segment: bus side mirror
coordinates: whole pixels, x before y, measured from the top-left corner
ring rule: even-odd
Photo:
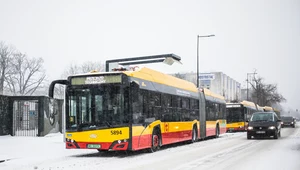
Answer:
[[[56,84],[69,85],[69,81],[67,80],[54,80],[56,81],[52,81],[49,87],[48,96],[51,98],[55,97],[54,96],[54,88]]]

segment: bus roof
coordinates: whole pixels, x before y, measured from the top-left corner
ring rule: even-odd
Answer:
[[[222,96],[211,91],[211,90],[204,88],[203,88],[205,96],[209,96],[222,100],[226,101],[225,100],[224,96]]]
[[[257,108],[259,111],[263,111],[265,109],[263,107],[257,104]]]
[[[143,68],[137,69],[134,71],[121,71],[128,76],[141,79],[150,81],[170,86],[194,92],[198,92],[196,85],[191,82],[178,78],[173,76],[156,71],[146,67],[141,67]]]
[[[207,100],[214,102],[217,102],[222,104],[226,104],[225,98],[224,97],[213,92],[208,89],[204,88],[203,87],[203,91],[206,99]]]
[[[242,105],[244,107],[250,108],[254,110],[257,110],[255,103],[254,103],[250,101],[243,100],[242,102],[234,103],[227,103],[225,104],[229,107],[227,108],[230,108],[230,105],[237,105],[235,106],[239,105]]]
[[[256,107],[255,103],[254,103],[250,101],[248,101],[244,100],[240,103],[244,105],[244,107],[247,107],[257,110]]]
[[[273,108],[269,106],[265,106],[262,108],[266,111],[273,111]]]

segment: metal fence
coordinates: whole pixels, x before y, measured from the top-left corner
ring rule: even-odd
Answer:
[[[62,132],[62,118],[63,104],[63,100],[55,99],[51,99],[45,96],[0,96],[0,135],[26,136],[44,136],[49,133]]]
[[[13,103],[13,136],[38,136],[38,118],[39,108],[38,110],[39,101],[37,100],[14,100]]]

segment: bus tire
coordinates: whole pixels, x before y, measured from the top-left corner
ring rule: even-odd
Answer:
[[[153,153],[154,152],[158,151],[160,149],[161,143],[161,135],[159,130],[157,129],[159,128],[155,128],[153,131],[152,135],[151,144],[151,149],[150,147],[149,152]]]
[[[192,136],[191,143],[193,143],[197,141],[197,135],[198,137],[197,133],[197,129],[195,125],[194,124],[192,132]]]
[[[219,138],[220,132],[219,125],[217,125],[216,128],[216,133],[215,138]]]

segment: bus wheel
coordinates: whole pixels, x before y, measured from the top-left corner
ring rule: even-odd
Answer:
[[[150,149],[148,150],[152,153],[155,152],[159,150],[161,145],[161,139],[159,131],[156,129],[155,129],[152,134],[152,145]]]
[[[192,132],[192,138],[191,143],[193,143],[197,141],[197,131],[196,126],[194,126]]]
[[[216,129],[216,133],[215,137],[218,138],[219,138],[220,130],[219,131],[219,126],[217,124]]]

